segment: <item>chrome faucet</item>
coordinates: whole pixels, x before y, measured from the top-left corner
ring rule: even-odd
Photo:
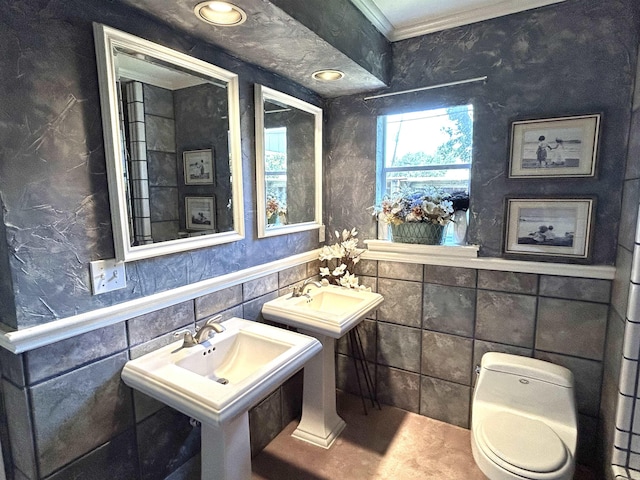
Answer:
[[[203,343],[209,339],[211,332],[220,333],[225,332],[225,327],[218,322],[222,319],[221,314],[208,319],[205,323],[203,327],[200,328],[196,327],[196,332],[195,336],[188,330],[174,333],[175,337],[183,336],[183,343],[182,347],[191,347]]]
[[[293,287],[292,292],[292,298],[303,296],[307,296],[309,298],[308,292],[310,291],[310,287],[305,293],[304,288],[310,284],[318,288],[322,287],[321,283],[310,278],[303,282],[303,284],[299,287]]]

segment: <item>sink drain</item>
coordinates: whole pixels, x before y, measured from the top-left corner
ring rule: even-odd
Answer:
[[[229,383],[229,380],[225,378],[218,378],[216,381],[221,384],[225,385]]]

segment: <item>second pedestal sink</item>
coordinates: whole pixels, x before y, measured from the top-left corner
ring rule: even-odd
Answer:
[[[304,372],[303,409],[302,418],[298,427],[292,435],[297,438],[328,449],[345,427],[345,422],[337,415],[335,391],[335,340],[341,337],[363,320],[367,313],[376,308],[384,300],[380,294],[331,285],[320,287],[310,287],[300,296],[286,295],[265,303],[262,309],[264,318],[298,328],[301,333],[312,335],[322,343],[322,353],[308,362]]]
[[[121,375],[126,384],[202,422],[202,480],[248,480],[251,476],[248,410],[270,392],[298,370],[321,350],[321,344],[314,338],[272,326],[237,318],[233,318],[221,323],[225,330],[202,343],[185,348],[181,340],[126,363]]]

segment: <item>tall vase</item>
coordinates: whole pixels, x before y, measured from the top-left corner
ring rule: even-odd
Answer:
[[[442,243],[444,232],[444,226],[437,224],[418,222],[408,222],[398,225],[391,225],[392,236],[393,242],[404,243],[417,244],[438,245]]]
[[[467,218],[467,212],[463,210],[456,210],[453,215],[453,240],[456,245],[466,245],[466,235],[468,223]]]

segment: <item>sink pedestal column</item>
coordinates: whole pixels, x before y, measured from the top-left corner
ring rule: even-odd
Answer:
[[[251,458],[248,410],[229,421],[219,427],[215,427],[202,423],[201,438],[201,480],[249,480],[251,476]]]
[[[347,424],[339,417],[336,411],[335,364],[335,338],[302,330],[298,330],[302,333],[317,338],[322,344],[322,351],[307,362],[304,368],[302,415],[298,428],[292,433],[293,437],[328,449]]]

